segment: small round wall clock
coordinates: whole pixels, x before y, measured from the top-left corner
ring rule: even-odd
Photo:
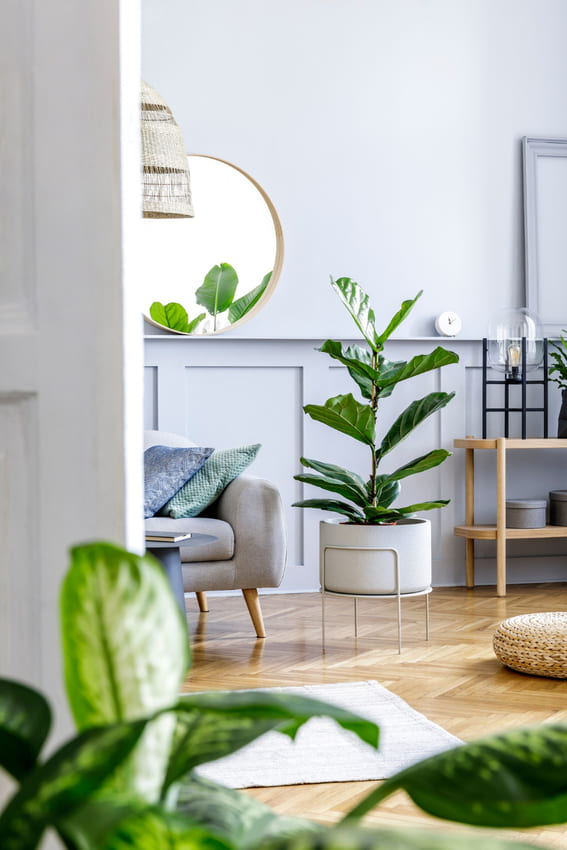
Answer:
[[[460,318],[454,311],[445,311],[438,316],[435,321],[435,328],[438,334],[449,337],[456,336],[460,331],[462,327],[462,323]]]

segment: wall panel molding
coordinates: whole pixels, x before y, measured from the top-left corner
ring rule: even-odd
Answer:
[[[278,485],[286,502],[290,543],[290,559],[281,592],[318,589],[318,525],[324,513],[288,507],[292,499],[319,495],[323,492],[297,483],[297,495],[292,496],[293,476],[302,469],[299,458],[303,456],[334,462],[367,475],[368,449],[308,418],[302,410],[306,403],[322,403],[330,396],[354,390],[346,369],[316,350],[319,340],[248,340],[228,337],[199,339],[146,338],[146,373],[150,370],[154,378],[145,380],[151,397],[146,399],[146,426],[185,433],[194,440],[193,428],[197,424],[206,433],[207,408],[213,411],[214,432],[225,446],[232,444],[231,435],[261,433],[257,441],[279,446],[279,456],[271,448],[262,460],[261,473]],[[396,449],[395,465],[440,446],[453,452],[453,456],[437,469],[404,481],[403,496],[412,501],[434,498],[451,499],[447,508],[431,512],[435,585],[464,585],[464,541],[453,536],[453,527],[464,519],[464,453],[453,449],[453,438],[469,435],[480,436],[481,412],[481,342],[476,340],[424,338],[412,340],[391,340],[388,345],[391,359],[408,359],[442,344],[460,354],[459,363],[401,384],[384,404],[377,426],[385,430],[407,404],[431,391],[457,392],[454,401],[428,420]],[[509,546],[509,581],[566,580],[567,564],[562,554],[567,547],[562,541],[537,541],[523,547]],[[524,460],[509,473],[516,496],[537,481],[538,493],[566,487],[567,467],[558,458],[541,460],[541,456]],[[495,509],[494,480],[491,457],[479,457],[476,496],[479,509],[490,518]],[[488,543],[478,546],[480,581],[495,583],[494,547]],[[561,398],[550,388],[550,435]],[[221,398],[224,381],[231,388],[226,399]],[[271,389],[266,376],[274,376]]]

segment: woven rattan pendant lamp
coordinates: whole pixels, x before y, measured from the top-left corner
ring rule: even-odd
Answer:
[[[141,87],[141,132],[142,148],[143,216],[153,218],[167,218],[194,217],[192,202],[188,162],[182,133],[170,109],[161,96],[150,86],[142,80]]]

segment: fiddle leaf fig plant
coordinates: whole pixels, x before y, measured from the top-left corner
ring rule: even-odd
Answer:
[[[239,279],[235,270],[229,263],[222,263],[211,268],[205,277],[203,283],[195,292],[196,302],[207,310],[189,321],[187,310],[179,302],[170,302],[166,304],[156,301],[150,307],[150,317],[156,322],[168,328],[185,333],[194,333],[208,314],[213,317],[213,330],[217,331],[217,318],[224,314],[230,324],[235,323],[248,313],[258,302],[264,293],[272,276],[271,270],[264,276],[261,283],[234,301]]]
[[[389,778],[352,808],[337,827],[320,825],[298,817],[281,816],[250,796],[198,777],[196,767],[229,754],[271,729],[294,737],[301,725],[314,715],[326,714],[370,746],[377,747],[379,730],[375,724],[337,707],[288,693],[246,691],[179,694],[189,661],[185,623],[162,569],[151,556],[140,557],[106,542],[74,547],[61,598],[65,684],[79,733],[46,757],[43,752],[52,716],[46,699],[31,686],[0,678],[0,767],[18,783],[0,816],[0,847],[4,850],[36,850],[47,828],[55,830],[66,850],[345,850],[472,850],[480,845],[487,850],[529,850],[531,844],[478,835],[444,834],[427,829],[362,829],[358,822],[365,812],[396,791],[404,790],[422,809],[438,817],[480,826],[525,827],[562,823],[567,819],[567,725],[559,724],[512,731],[461,746],[414,765]]]
[[[380,441],[377,437],[377,420],[382,401],[391,395],[397,384],[424,373],[458,361],[458,355],[439,346],[427,355],[418,355],[407,361],[390,361],[384,355],[384,344],[409,314],[422,293],[404,302],[382,332],[377,331],[375,314],[363,289],[353,279],[346,278],[331,279],[331,285],[357,326],[367,345],[352,345],[345,347],[340,341],[326,340],[318,350],[343,364],[356,385],[363,400],[359,401],[350,393],[329,398],[323,405],[307,404],[303,409],[311,418],[332,428],[367,446],[370,454],[370,474],[366,480],[356,473],[332,464],[302,457],[301,465],[314,471],[295,475],[295,479],[338,495],[343,499],[313,498],[293,503],[297,507],[309,507],[342,514],[348,523],[363,524],[391,523],[420,511],[435,509],[447,504],[449,500],[433,500],[399,507],[391,505],[399,497],[402,479],[436,467],[451,454],[444,449],[435,449],[387,473],[378,472],[383,459],[422,422],[450,402],[455,393],[433,392],[412,402],[396,419]]]
[[[556,350],[550,352],[550,358],[553,362],[548,370],[548,375],[550,380],[558,384],[561,389],[567,389],[567,339],[563,336],[567,331],[563,330],[560,336],[561,344],[550,340],[550,347]]]

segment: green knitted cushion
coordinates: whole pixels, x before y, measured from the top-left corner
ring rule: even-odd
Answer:
[[[255,444],[244,447],[214,451],[194,476],[164,505],[159,514],[177,518],[197,516],[209,505],[217,499],[228,484],[245,470],[255,458],[262,444]]]

